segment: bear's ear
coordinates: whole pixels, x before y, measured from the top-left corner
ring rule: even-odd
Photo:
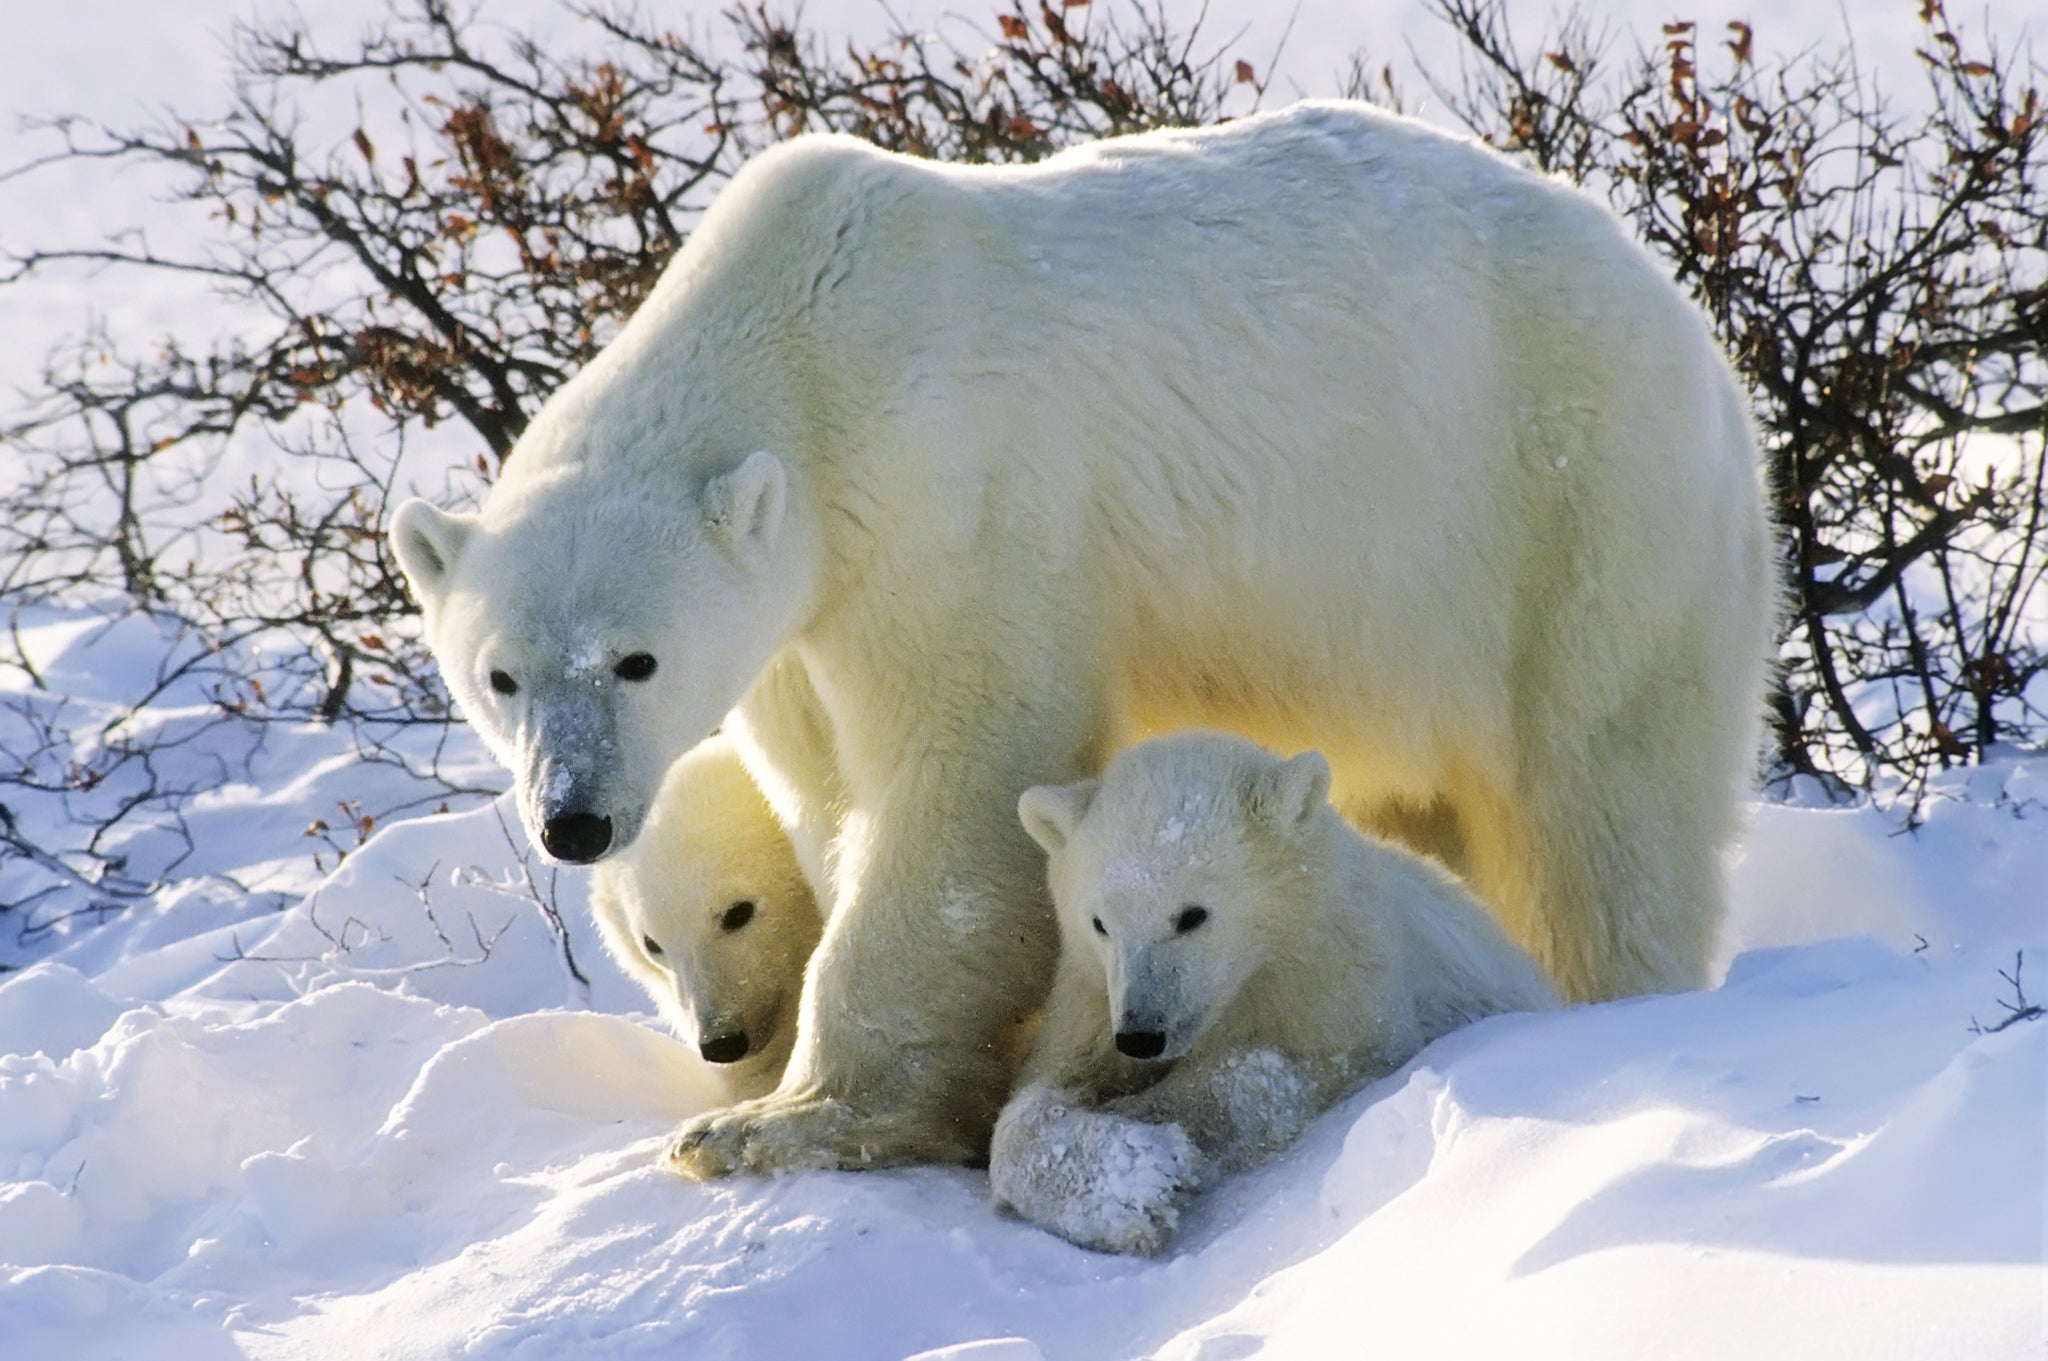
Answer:
[[[1018,813],[1025,830],[1049,853],[1057,853],[1065,847],[1074,829],[1092,802],[1100,782],[1092,779],[1065,786],[1043,785],[1027,789],[1019,798]]]
[[[399,565],[422,606],[438,604],[447,580],[475,524],[474,517],[446,513],[423,499],[413,498],[402,503],[393,514],[388,538]]]
[[[1321,809],[1327,800],[1332,773],[1326,759],[1318,751],[1307,751],[1258,774],[1249,793],[1248,803],[1254,815],[1277,826],[1291,827],[1308,823]]]
[[[772,550],[783,519],[787,498],[787,472],[781,460],[768,451],[755,451],[732,470],[713,479],[706,485],[702,503],[707,522],[736,558],[760,558]]]

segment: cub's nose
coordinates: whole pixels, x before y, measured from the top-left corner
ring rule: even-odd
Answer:
[[[700,1042],[700,1053],[706,1061],[716,1064],[729,1064],[744,1058],[749,1050],[749,1039],[744,1032],[731,1032],[710,1037]]]
[[[1116,1049],[1125,1056],[1138,1059],[1151,1059],[1159,1057],[1165,1051],[1166,1041],[1162,1031],[1122,1031],[1115,1034],[1114,1041]]]
[[[547,854],[557,860],[570,863],[587,863],[595,860],[605,852],[611,844],[612,826],[610,818],[586,813],[572,813],[548,819],[542,827],[541,842]]]

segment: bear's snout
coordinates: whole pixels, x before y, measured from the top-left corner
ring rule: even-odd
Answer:
[[[612,839],[612,824],[610,818],[588,813],[572,813],[547,819],[542,828],[541,839],[543,848],[550,857],[567,863],[586,863],[597,860],[610,847]]]
[[[715,1064],[727,1064],[739,1061],[747,1055],[750,1045],[748,1036],[743,1032],[729,1032],[706,1038],[700,1042],[700,1053],[706,1061]]]
[[[1162,1055],[1166,1047],[1166,1037],[1162,1031],[1118,1031],[1114,1037],[1114,1044],[1119,1053],[1131,1058],[1142,1059],[1155,1059]]]

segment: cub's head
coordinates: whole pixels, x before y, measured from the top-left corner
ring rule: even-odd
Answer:
[[[1172,1060],[1188,1053],[1280,943],[1293,901],[1321,866],[1318,827],[1328,808],[1329,767],[1314,751],[1283,761],[1249,742],[1213,734],[1188,733],[1151,741],[1121,754],[1099,780],[1031,788],[1019,800],[1020,819],[1049,855],[1049,877],[1068,957],[1094,963],[1107,990],[1116,1048],[1130,1058]]]
[[[789,483],[781,460],[759,451],[687,495],[627,494],[584,463],[558,463],[501,481],[481,514],[451,514],[417,498],[399,505],[391,523],[390,546],[424,612],[427,636],[448,687],[491,750],[518,778],[518,805],[530,837],[557,862],[590,863],[635,840],[669,764],[712,731],[798,626],[809,592],[785,525]]]
[[[726,1066],[728,1084],[738,1097],[772,1090],[792,1050],[804,970],[822,932],[820,912],[781,827],[727,742],[716,736],[680,759],[663,782],[642,835],[629,849],[597,866],[590,883],[594,914],[607,947],[625,970],[648,991],[672,1026],[711,1063]]]

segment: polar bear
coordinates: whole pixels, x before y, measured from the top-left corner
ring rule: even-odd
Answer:
[[[725,187],[634,318],[527,426],[477,514],[401,504],[390,531],[451,693],[516,780],[522,817],[549,856],[591,863],[633,842],[669,762],[724,724],[815,875],[828,924],[805,981],[796,1047],[778,1091],[686,1124],[672,1154],[685,1173],[979,1159],[1011,1082],[1014,1028],[1043,1002],[1058,946],[1039,853],[1014,816],[1025,787],[1077,780],[1144,735],[1198,725],[1238,732],[1279,750],[1322,749],[1345,815],[1443,858],[1573,999],[1701,985],[1721,910],[1720,868],[1755,752],[1774,595],[1762,479],[1741,391],[1701,316],[1605,208],[1478,145],[1360,105],[1324,102],[1231,123],[1107,140],[1025,167],[939,166],[835,136],[802,137],[759,154]]]
[[[1551,984],[1448,873],[1413,854],[1359,835],[1327,803],[1331,768],[1316,751],[1285,761],[1240,738],[1193,732],[1150,741],[1118,756],[1099,780],[1031,788],[1019,799],[1019,818],[1046,852],[1063,947],[1046,1015],[1014,1096],[995,1125],[989,1175],[997,1202],[1085,1247],[1154,1254],[1166,1244],[1184,1197],[1204,1180],[1256,1165],[1293,1140],[1311,1118],[1367,1081],[1397,1069],[1433,1039],[1488,1014],[1556,1006]]]
[[[728,739],[716,735],[678,759],[663,780],[640,834],[628,848],[595,866],[590,882],[590,900],[601,937],[622,968],[646,989],[670,1024],[715,1065],[734,1100],[764,1094],[777,1084],[793,1046],[803,971],[822,933],[822,916],[787,835]]]

